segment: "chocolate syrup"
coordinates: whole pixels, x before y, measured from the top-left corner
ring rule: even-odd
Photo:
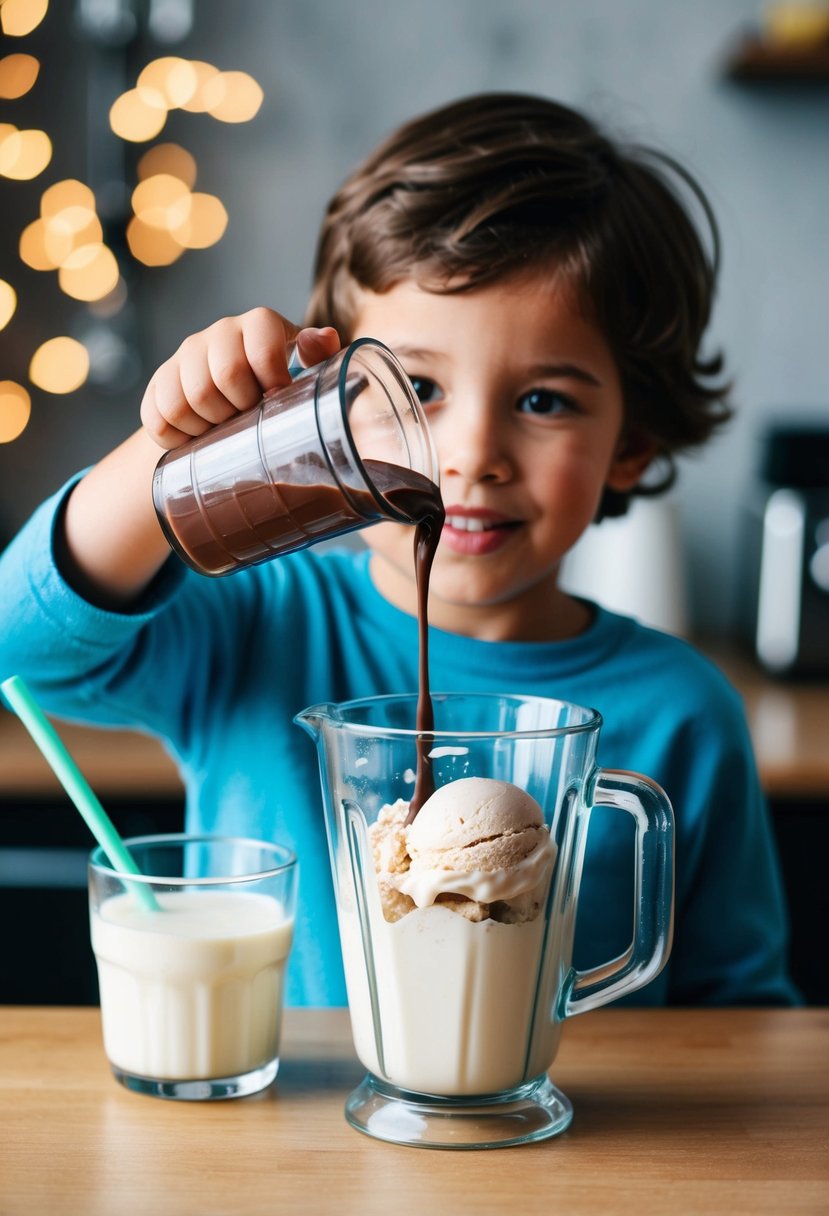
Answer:
[[[420,478],[421,486],[396,489],[385,496],[411,517],[417,520],[414,539],[414,554],[416,581],[419,654],[419,671],[416,728],[418,735],[416,743],[417,762],[415,787],[405,825],[412,822],[425,801],[434,793],[435,786],[430,753],[432,740],[428,732],[434,731],[434,716],[430,690],[428,656],[428,594],[431,571],[445,517],[445,512],[438,487],[426,478]]]
[[[428,627],[427,604],[431,569],[438,545],[445,515],[437,487],[433,487],[435,492],[430,512],[422,516],[416,525],[414,547],[417,594],[419,653],[419,680],[416,718],[417,742],[417,759],[415,788],[405,822],[406,826],[413,821],[423,804],[436,790],[430,753],[432,738],[426,732],[434,731],[434,715],[430,689],[428,661]]]
[[[187,564],[205,575],[223,575],[241,568],[386,519],[400,519],[413,523],[432,510],[425,505],[434,501],[438,490],[423,474],[384,461],[366,460],[363,465],[380,498],[364,488],[342,488],[331,481],[328,466],[313,454],[293,464],[290,481],[227,477],[209,487],[186,485],[166,500],[158,514],[169,543]]]
[[[169,543],[187,564],[204,574],[219,575],[305,547],[328,536],[335,536],[380,520],[396,519],[415,523],[414,556],[416,578],[419,654],[419,683],[416,715],[417,757],[415,788],[406,822],[410,823],[435,788],[430,752],[434,718],[429,682],[427,605],[430,575],[445,516],[438,486],[418,472],[386,462],[366,459],[363,466],[380,499],[367,489],[343,488],[331,482],[328,467],[313,453],[292,465],[290,482],[228,478],[207,489],[186,484],[166,500],[158,514]]]

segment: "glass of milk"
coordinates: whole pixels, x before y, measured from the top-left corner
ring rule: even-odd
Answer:
[[[91,938],[98,969],[104,1047],[115,1077],[129,1089],[166,1098],[198,1100],[239,1097],[261,1090],[274,1080],[278,1068],[285,968],[292,941],[298,872],[296,855],[280,845],[244,838],[174,834],[138,837],[124,841],[140,870],[140,877],[115,871],[99,847],[90,855],[89,871]]]

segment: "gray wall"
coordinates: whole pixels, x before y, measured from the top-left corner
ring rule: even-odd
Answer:
[[[174,48],[138,47],[137,65],[166,50],[250,71],[265,87],[266,101],[254,123],[232,128],[201,116],[175,115],[163,137],[178,138],[197,154],[201,168],[198,187],[220,194],[229,208],[230,224],[224,241],[211,251],[190,254],[170,269],[143,272],[135,286],[146,376],[185,336],[219,316],[265,302],[299,319],[304,305],[316,232],[325,202],[352,165],[398,122],[455,97],[483,89],[513,89],[546,93],[586,109],[616,132],[664,147],[686,163],[707,188],[721,222],[725,252],[723,278],[710,345],[725,347],[736,382],[737,421],[703,455],[684,462],[676,497],[691,575],[693,626],[726,633],[732,624],[739,542],[739,512],[767,420],[785,412],[829,422],[829,306],[829,87],[741,87],[723,80],[720,67],[733,39],[762,16],[762,0],[510,0],[419,0],[413,5],[370,0],[197,0],[195,30],[186,43]],[[33,505],[77,465],[92,460],[134,425],[141,388],[139,381],[117,393],[83,391],[67,399],[36,397],[37,421],[20,441],[0,450],[0,515],[15,525]]]

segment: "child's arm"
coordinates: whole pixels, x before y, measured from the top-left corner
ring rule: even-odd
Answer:
[[[226,318],[185,340],[175,354],[158,369],[149,382],[141,407],[142,428],[102,460],[75,487],[66,504],[59,556],[67,578],[103,608],[124,608],[137,597],[159,571],[170,551],[155,515],[151,492],[153,471],[164,450],[175,447],[256,404],[266,390],[289,383],[287,346],[296,339],[300,360],[307,366],[334,355],[340,344],[334,329],[301,329],[270,309],[258,308],[239,316]]]

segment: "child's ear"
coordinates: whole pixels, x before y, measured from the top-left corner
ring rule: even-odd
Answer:
[[[619,440],[606,479],[606,484],[610,489],[622,492],[630,491],[638,482],[657,453],[657,446],[647,435],[640,431],[623,433]]]

